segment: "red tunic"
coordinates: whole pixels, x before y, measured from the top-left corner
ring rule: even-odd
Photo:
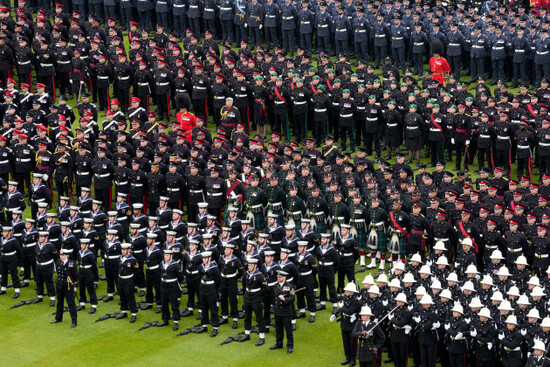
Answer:
[[[184,113],[178,112],[176,116],[177,120],[180,124],[180,129],[183,131],[186,138],[191,144],[192,141],[192,129],[197,126],[196,120],[196,116],[190,113],[182,114]]]
[[[445,85],[445,78],[450,72],[450,67],[446,59],[441,57],[436,58],[432,57],[429,64],[432,74],[431,78],[439,81],[441,85]]]

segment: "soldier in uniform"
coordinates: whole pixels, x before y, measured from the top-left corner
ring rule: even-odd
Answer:
[[[169,306],[171,307],[174,322],[173,329],[174,331],[178,330],[178,326],[180,318],[179,304],[179,300],[181,296],[181,291],[180,284],[184,278],[181,264],[178,260],[174,260],[174,251],[171,249],[164,249],[164,260],[160,263],[161,273],[161,304],[163,305],[162,312],[162,321],[156,325],[159,326],[163,326],[168,324],[170,317],[170,311]]]
[[[208,323],[211,323],[213,330],[210,336],[214,337],[218,335],[218,331],[219,323],[217,302],[218,298],[218,291],[221,279],[220,272],[217,264],[212,259],[212,252],[208,251],[201,252],[202,260],[202,264],[199,268],[200,280],[200,293],[199,291],[202,313],[201,327],[196,333],[202,333],[206,332]]]
[[[11,277],[14,289],[14,294],[13,299],[19,298],[20,292],[20,281],[17,269],[18,262],[21,257],[21,247],[19,241],[13,236],[13,227],[4,226],[2,229],[2,237],[0,241],[1,267],[1,284],[0,295],[6,294],[8,278],[8,273]],[[28,272],[32,271],[29,267]]]
[[[352,336],[358,339],[357,344],[357,359],[359,362],[360,367],[364,367],[372,365],[377,366],[381,364],[382,350],[386,337],[380,326],[375,322],[369,319],[373,316],[370,306],[364,305],[359,313],[361,320],[356,323],[353,331],[352,332]]]
[[[293,284],[287,281],[289,273],[283,270],[277,270],[277,281],[273,291],[273,310],[275,318],[276,336],[276,343],[270,347],[270,350],[281,349],[283,346],[283,341],[284,335],[286,332],[287,342],[287,353],[292,353],[294,348],[293,331],[291,321],[294,314],[294,305],[295,297]]]
[[[259,262],[258,258],[248,258],[248,271],[244,274],[243,281],[243,285],[244,297],[243,306],[245,313],[244,325],[245,329],[245,333],[244,338],[240,341],[245,341],[250,340],[250,335],[252,324],[252,312],[254,312],[256,316],[256,322],[258,323],[259,333],[259,339],[255,345],[260,346],[265,343],[265,321],[263,318],[263,309],[262,298],[267,290],[267,282],[263,274],[259,271],[258,266]]]
[[[53,274],[55,270],[55,266],[54,262],[58,259],[57,247],[48,240],[49,234],[47,231],[40,231],[38,244],[36,247],[36,261],[37,265],[36,272],[36,289],[37,299],[33,302],[38,303],[43,301],[44,284],[46,285],[47,293],[50,298],[50,305],[52,308],[55,304],[55,289],[53,281]],[[11,232],[11,228],[7,227],[3,227],[3,231]]]
[[[308,251],[308,241],[298,241],[298,252],[296,255],[296,259],[299,275],[295,285],[300,288],[305,288],[304,291],[298,294],[298,304],[299,312],[296,318],[301,318],[305,317],[306,299],[307,301],[307,307],[310,312],[309,322],[312,323],[315,321],[315,313],[316,309],[314,289],[316,284],[316,276],[318,269],[318,264],[315,256]]]
[[[342,294],[344,290],[344,282],[346,276],[349,282],[355,282],[355,276],[354,265],[359,257],[359,250],[356,239],[350,234],[351,225],[344,223],[340,225],[340,233],[336,239],[336,246],[339,254],[338,283],[337,290],[339,294]]]
[[[92,314],[96,313],[98,299],[95,291],[94,284],[98,279],[98,273],[96,255],[89,249],[91,242],[91,238],[82,238],[80,241],[80,250],[78,253],[78,257],[79,269],[78,276],[80,303],[80,308],[84,310],[86,301],[86,290],[90,299],[91,309],[88,314]]]
[[[258,174],[254,174],[251,181],[249,186],[245,189],[244,198],[244,204],[247,211],[248,209],[248,218],[253,219],[253,228],[257,230],[264,230],[265,226],[264,207],[267,202],[267,198],[265,192],[259,185],[260,178]]]
[[[120,306],[121,313],[116,318],[117,320],[127,318],[128,309],[131,313],[130,323],[135,323],[137,319],[137,314],[138,310],[135,298],[134,291],[135,286],[134,279],[139,267],[136,259],[131,253],[131,244],[127,243],[122,243],[120,246],[122,254],[119,258],[119,269],[117,290],[118,290],[120,297]]]
[[[219,264],[221,276],[220,291],[220,299],[222,320],[219,324],[224,324],[228,322],[229,317],[233,318],[232,328],[235,329],[238,327],[238,279],[240,279],[244,272],[242,263],[238,257],[234,255],[235,245],[231,243],[223,243],[224,255],[219,258]],[[229,306],[231,310],[229,311]]]
[[[341,331],[345,356],[346,359],[340,364],[343,365],[349,364],[355,365],[357,346],[357,337],[352,335],[358,315],[361,309],[361,303],[357,295],[358,293],[356,286],[354,282],[349,282],[344,289],[345,294],[342,300],[338,302],[339,309],[338,313],[331,315],[330,321],[336,320],[337,316],[341,316],[340,323]]]
[[[78,283],[78,274],[77,265],[75,261],[69,259],[69,254],[64,248],[60,252],[60,259],[58,259],[56,263],[57,275],[56,285],[57,291],[57,307],[55,319],[49,323],[53,324],[62,322],[64,305],[66,299],[72,321],[71,328],[75,328],[77,325],[77,311],[74,298],[75,296],[75,287]]]

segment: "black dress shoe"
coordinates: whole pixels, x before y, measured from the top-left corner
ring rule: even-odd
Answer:
[[[202,318],[202,312],[199,311],[198,316],[197,314],[196,320],[201,320]]]
[[[305,312],[299,312],[296,317],[297,319],[304,318],[305,318],[306,314],[305,316]]]
[[[114,298],[112,296],[108,296],[104,298],[103,301],[104,302],[109,302],[113,300]]]
[[[72,328],[76,328],[77,324],[73,322],[70,327],[72,330]]]
[[[20,297],[20,293],[18,292],[16,292],[12,297],[12,299],[16,299]]]
[[[257,347],[261,346],[265,344],[265,340],[264,338],[260,338],[255,344],[256,348]]]
[[[160,327],[167,326],[169,323],[163,320],[164,321],[162,321],[155,326]]]
[[[193,311],[189,310],[187,310],[181,314],[181,317],[187,317],[193,315]]]
[[[50,307],[54,307],[55,305],[55,300],[50,300]]]
[[[273,345],[272,347],[271,345],[269,349],[271,350],[282,349],[282,346],[280,345]]]
[[[0,295],[3,295],[7,293],[5,290],[0,290]]]
[[[293,348],[291,347],[287,347],[287,352],[288,354],[292,354],[293,352]]]
[[[22,288],[29,287],[29,283],[25,282],[23,282],[20,287]]]
[[[145,295],[145,291],[144,290],[140,290],[140,293],[139,291],[138,297],[144,297]]]
[[[54,324],[62,322],[56,319],[52,321],[51,320],[50,324]]]
[[[207,327],[202,327],[196,331],[197,334],[201,334],[202,333],[207,332]]]
[[[161,307],[157,307],[157,309],[155,311],[156,314],[160,314],[162,312],[162,308]]]
[[[326,308],[326,305],[324,304],[320,304],[316,306],[316,310],[318,311],[327,309]]]
[[[216,337],[218,334],[218,329],[215,328],[210,335],[210,337]]]
[[[309,322],[311,323],[315,322],[315,316],[314,315],[310,315]]]
[[[96,307],[92,307],[90,311],[87,313],[91,314],[95,314],[97,309]]]
[[[148,304],[143,304],[145,305],[141,305],[140,308],[141,310],[145,310],[152,309],[153,307],[152,305]]]
[[[220,325],[228,324],[228,320],[227,318],[223,318],[221,322],[220,321]]]
[[[390,363],[393,362],[393,359],[389,357],[389,358],[386,359],[382,362],[386,363]]]
[[[173,331],[177,331],[179,328],[179,324],[178,322],[174,322],[173,327]]]
[[[356,365],[356,363],[357,362],[353,361],[351,362],[350,362],[349,366],[352,367]]]
[[[43,302],[43,298],[38,298],[34,300],[33,303],[34,304],[40,303]]]
[[[118,317],[117,315],[115,319],[118,320],[123,319],[128,317],[127,313],[122,313],[118,315]]]
[[[130,323],[135,323],[137,321],[137,317],[134,315],[133,314],[130,320]]]
[[[232,325],[232,329],[237,329],[238,327],[238,322],[235,320],[234,320]]]
[[[243,342],[251,340],[250,339],[250,335],[245,334],[242,338],[239,339],[239,342]]]
[[[345,360],[340,363],[342,365],[346,365],[350,363],[350,361],[349,360]]]
[[[296,331],[296,324],[292,324],[292,331]]]

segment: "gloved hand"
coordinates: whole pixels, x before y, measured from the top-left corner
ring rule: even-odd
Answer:
[[[263,27],[263,24],[260,24],[259,27],[260,31]]]
[[[469,145],[470,144],[470,140],[466,140],[465,145]]]
[[[455,337],[455,339],[459,340],[463,338],[463,334],[460,332],[458,332]]]
[[[527,334],[527,330],[525,329],[521,329],[521,331],[520,332],[522,336],[525,336]]]
[[[487,343],[487,347],[490,351],[491,350],[493,346],[494,345],[490,342]]]
[[[413,320],[417,323],[419,323],[421,319],[420,316],[416,316],[412,318],[414,319]]]
[[[413,309],[413,305],[409,305],[408,307],[407,305],[407,309],[410,311],[414,310]]]
[[[247,28],[248,26],[247,22],[246,24],[245,22],[244,27]]]
[[[504,338],[504,334],[502,333],[498,335],[498,339],[501,340],[505,339]]]
[[[426,265],[431,266],[432,265],[432,261],[426,261]]]
[[[341,308],[343,307],[344,302],[343,301],[339,301],[338,303],[338,307]]]
[[[454,266],[455,269],[458,268],[459,265],[457,261],[456,263],[455,261]]]
[[[471,320],[471,318],[465,318],[465,322],[468,324],[470,324]]]
[[[439,321],[434,323],[433,324],[433,329],[436,329],[440,327],[441,325]]]
[[[382,301],[383,306],[387,306],[388,305],[388,301],[387,300],[383,300],[385,301]]]
[[[477,332],[476,329],[472,329],[470,332],[470,335],[473,337],[477,336]]]
[[[393,313],[391,314],[389,314],[388,319],[389,320],[391,321],[394,317]]]
[[[444,329],[447,330],[451,329],[450,328],[450,324],[448,323],[444,325]]]
[[[330,319],[330,323],[331,322],[335,321],[336,317],[336,315],[332,314],[330,317],[329,321]]]
[[[354,323],[356,319],[356,315],[355,314],[350,317],[350,322],[353,323]]]
[[[455,139],[453,138],[451,138],[451,142],[454,146],[455,142]]]
[[[412,327],[410,325],[406,325],[404,328],[405,332],[405,334],[408,334],[406,335],[410,334],[411,330],[412,332]]]

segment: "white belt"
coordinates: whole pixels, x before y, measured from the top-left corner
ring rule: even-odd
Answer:
[[[293,103],[297,105],[298,104],[303,104],[307,102],[308,101],[298,101]]]
[[[436,128],[430,128],[430,131],[433,132],[442,132],[440,129]]]
[[[220,9],[220,10],[225,11],[230,11],[233,9],[231,8],[223,7],[221,8]]]
[[[125,77],[119,77],[119,80],[127,80],[131,77],[127,76],[123,76]]]
[[[526,149],[531,148],[527,145],[518,145],[517,148],[522,149]]]
[[[147,270],[154,270],[159,268],[159,265],[158,264],[150,267],[147,266]]]
[[[201,279],[201,283],[207,285],[215,284],[215,281],[211,280],[213,281],[202,281]]]
[[[414,130],[420,128],[417,126],[408,126],[407,129],[410,130]]]
[[[300,276],[306,276],[312,274],[312,270],[302,273],[300,273]]]
[[[310,21],[302,21],[301,24],[310,24]]]
[[[358,111],[359,110],[364,111],[366,110],[366,106],[357,106]]]
[[[277,16],[275,15],[266,15],[266,17],[270,18],[274,18]]]
[[[53,263],[53,259],[50,259],[49,261],[41,263],[39,262],[36,263],[41,266],[45,266]]]
[[[277,281],[270,283],[268,283],[268,287],[272,287],[276,285],[277,283]]]
[[[352,219],[352,222],[355,223],[364,223],[365,221],[365,219]]]
[[[24,159],[17,159],[17,161],[22,162],[30,162],[31,160],[30,158],[26,158]]]
[[[140,183],[132,183],[131,186],[134,187],[141,187],[144,185]]]
[[[98,79],[107,79],[110,77],[108,76],[98,76]]]
[[[516,248],[514,249],[508,248],[509,251],[513,253],[520,252],[524,249],[521,248]]]
[[[325,112],[328,110],[326,109],[316,109],[313,111],[321,113],[321,112]]]
[[[438,238],[435,240],[445,242],[449,241],[449,238]]]
[[[5,164],[9,163],[9,160],[2,160],[1,162],[0,160],[0,164]]]
[[[352,114],[347,114],[345,115],[340,115],[340,117],[347,118],[351,117],[354,115]]]
[[[425,44],[423,43],[414,43],[414,46],[422,46]]]
[[[297,211],[295,212],[289,212],[289,214],[294,216],[301,215],[302,213],[301,211]]]
[[[249,96],[245,94],[244,94],[236,94],[236,97],[240,98],[244,98]]]
[[[490,135],[482,134],[481,133],[480,138],[490,138]]]
[[[259,205],[254,205],[250,206],[250,208],[255,209],[263,207],[263,205],[261,204],[257,204]]]
[[[188,6],[191,8],[198,8],[198,5],[192,5]]]
[[[484,48],[484,45],[474,45],[473,48]]]
[[[540,258],[548,258],[549,255],[547,254],[535,254],[535,257]]]
[[[124,276],[120,275],[119,277],[122,279],[129,279],[133,277],[133,274],[129,274],[131,275],[126,275]]]
[[[17,252],[15,251],[14,251],[7,253],[3,253],[3,256],[11,256],[16,254]]]
[[[333,265],[333,262],[319,262],[319,265],[324,266],[329,266]]]
[[[208,8],[206,9],[204,9],[204,11],[213,12],[214,10],[215,9]]]
[[[119,257],[118,255],[114,255],[112,256],[106,256],[106,259],[112,260],[120,258]]]
[[[386,126],[391,127],[396,127],[399,125],[397,124],[389,124]],[[373,119],[376,120],[378,119]]]
[[[353,253],[344,253],[343,256],[347,257],[352,256],[353,256]]]
[[[250,293],[255,293],[260,291],[262,289],[260,288],[257,288],[253,289],[247,289],[247,292]]]
[[[520,351],[521,349],[522,348],[518,347],[512,349],[505,347],[505,349],[504,347],[505,351],[511,352]]]
[[[549,146],[550,146],[550,143],[539,143],[539,145],[544,147]]]
[[[143,249],[139,250],[134,250],[133,253],[135,254],[144,252],[143,251]]]
[[[184,4],[173,4],[173,7],[178,8],[184,7],[186,5]]]
[[[91,173],[89,172],[76,172],[77,175],[81,175],[81,176],[85,175],[89,175]]]
[[[172,278],[174,279],[162,279],[162,282],[169,283],[176,282],[177,280],[177,278]]]
[[[375,35],[376,38],[385,38],[385,35],[381,34],[383,35]]]
[[[354,32],[359,33],[364,33],[367,31],[363,29],[364,30],[357,30]]]
[[[226,97],[224,96],[215,96],[214,99],[219,100],[225,100]]]
[[[286,103],[286,101],[275,101],[275,104],[281,104]]]
[[[125,216],[121,216],[123,217],[117,217],[117,219],[119,222],[122,221],[126,221],[129,219]]]
[[[28,248],[36,246],[37,243],[35,241],[34,243],[26,244],[23,245],[24,248]]]
[[[30,63],[32,61],[29,60],[24,62],[19,62],[20,65],[25,65]]]
[[[43,67],[50,67],[54,65],[52,64],[45,64],[41,63],[39,64]]]
[[[150,84],[148,83],[142,83],[138,82],[138,86],[147,86]]]
[[[115,181],[115,184],[119,186],[123,186],[128,184],[128,181],[121,182]]]
[[[289,20],[295,18],[292,16],[288,17],[283,17],[284,20]]]
[[[176,192],[180,191],[180,188],[167,188],[167,191],[170,192]]]
[[[223,193],[207,193],[208,196],[213,196],[215,197],[223,195]]]
[[[221,276],[224,278],[232,278],[237,276],[237,273],[232,273],[234,274],[222,274]]]
[[[544,55],[548,53],[550,51],[540,52],[537,51],[537,54],[540,55]]]
[[[92,267],[92,265],[80,265],[80,268],[83,269],[88,269]]]
[[[449,43],[449,46],[460,46],[460,44],[456,43]]]
[[[515,52],[522,53],[526,52],[524,51],[526,50],[516,49]]]
[[[324,28],[328,27],[328,24],[323,24],[325,25],[318,25],[319,28]]]
[[[68,61],[58,61],[59,64],[67,64],[71,62],[71,60],[66,60]]]
[[[347,31],[347,29],[337,29],[337,32],[343,32]]]
[[[201,190],[190,190],[190,193],[196,194],[200,193],[203,193],[203,191]]]
[[[376,121],[379,119],[377,118],[367,118],[368,121]]]
[[[108,174],[95,174],[96,177],[101,178],[105,178],[110,176],[110,173],[106,173]]]
[[[194,271],[191,271],[187,270],[187,273],[190,274],[197,274],[200,272],[198,270]]]
[[[402,37],[392,37],[393,40],[401,40],[404,38]]]
[[[510,138],[509,137],[497,136],[497,139],[505,140],[509,140]]]

